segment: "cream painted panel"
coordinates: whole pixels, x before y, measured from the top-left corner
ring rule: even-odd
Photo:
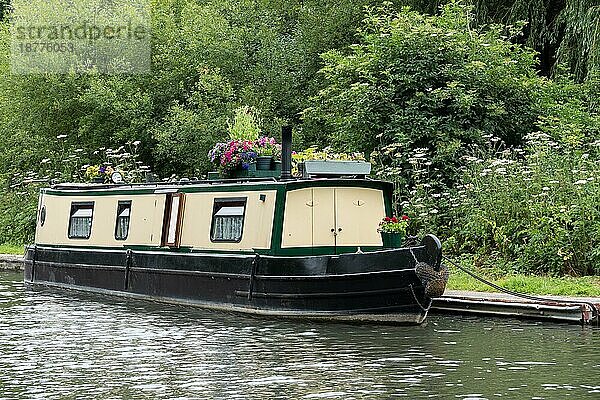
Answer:
[[[335,219],[334,200],[335,188],[313,188],[313,246],[335,246],[335,235],[332,229],[335,230]]]
[[[313,204],[312,189],[309,188],[305,189],[300,189],[287,192],[285,207],[285,213],[283,227],[282,248],[291,247],[311,247],[313,242],[312,234],[313,216]]]
[[[380,190],[364,188],[335,188],[336,204],[336,219],[338,231],[337,240],[337,246],[382,246],[381,236],[377,231],[380,220],[385,217],[385,208],[383,196],[383,192]]]
[[[155,204],[151,218],[152,225],[151,228],[151,240],[155,245],[160,246],[162,237],[164,218],[164,214],[166,202],[166,194],[163,194],[155,196]]]
[[[156,235],[154,223],[155,208],[162,202],[164,208],[164,196],[156,195],[126,195],[104,196],[57,196],[45,194],[42,201],[46,208],[46,220],[44,226],[37,225],[36,236],[36,243],[43,244],[74,245],[88,246],[92,245],[118,247],[126,245],[137,245],[158,246],[160,242],[160,235]],[[89,239],[68,239],[68,230],[71,204],[75,202],[89,202],[94,201],[94,208],[91,235]],[[132,200],[129,234],[126,240],[116,240],[114,236],[116,220],[117,205],[119,200],[123,201]]]
[[[276,196],[276,191],[249,191],[244,192],[194,193],[186,194],[181,241],[181,246],[187,246],[202,249],[233,250],[241,250],[252,251],[252,249],[270,249]],[[241,198],[247,198],[242,237],[240,243],[214,242],[210,241],[210,232],[214,199]],[[267,195],[264,202],[260,200],[260,194]]]

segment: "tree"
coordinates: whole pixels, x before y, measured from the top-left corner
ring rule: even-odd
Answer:
[[[534,129],[538,114],[536,92],[542,81],[536,76],[534,52],[512,43],[504,37],[500,27],[492,27],[484,31],[472,30],[472,8],[452,0],[438,16],[427,16],[405,8],[398,13],[388,4],[369,11],[360,32],[360,41],[344,51],[333,50],[324,54],[325,66],[322,71],[328,85],[314,97],[312,107],[305,110],[306,122],[303,133],[310,139],[333,144],[346,150],[369,152],[378,149],[381,166],[394,167],[392,176],[403,181],[413,172],[411,160],[417,152],[431,155],[428,166],[430,180],[452,184],[461,158],[467,153],[467,148],[477,146],[482,150],[494,148],[499,142],[509,145],[518,145],[525,134]]]

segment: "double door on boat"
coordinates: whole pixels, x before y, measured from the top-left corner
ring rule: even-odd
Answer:
[[[283,234],[282,247],[332,247],[337,251],[344,247],[371,246],[381,246],[381,238],[377,230],[379,222],[385,215],[385,209],[382,190],[363,188],[325,188],[310,188],[291,191],[287,194]]]

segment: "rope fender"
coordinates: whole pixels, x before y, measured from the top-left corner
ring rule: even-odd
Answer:
[[[445,290],[449,277],[449,270],[445,264],[440,264],[439,270],[435,270],[432,266],[425,262],[416,262],[415,268],[415,272],[425,288],[425,295],[430,298],[441,297]]]

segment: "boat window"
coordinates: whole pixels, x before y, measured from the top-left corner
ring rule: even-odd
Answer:
[[[115,235],[115,240],[126,240],[128,236],[130,221],[131,205],[131,201],[118,201],[116,222]]]
[[[236,198],[232,199],[215,199],[213,209],[213,213],[211,233],[211,241],[216,242],[237,242],[241,241],[242,235],[246,204],[246,198]]]
[[[68,237],[71,239],[89,239],[91,233],[93,214],[94,202],[86,202],[84,203],[72,203],[71,206],[70,218],[68,232]]]

